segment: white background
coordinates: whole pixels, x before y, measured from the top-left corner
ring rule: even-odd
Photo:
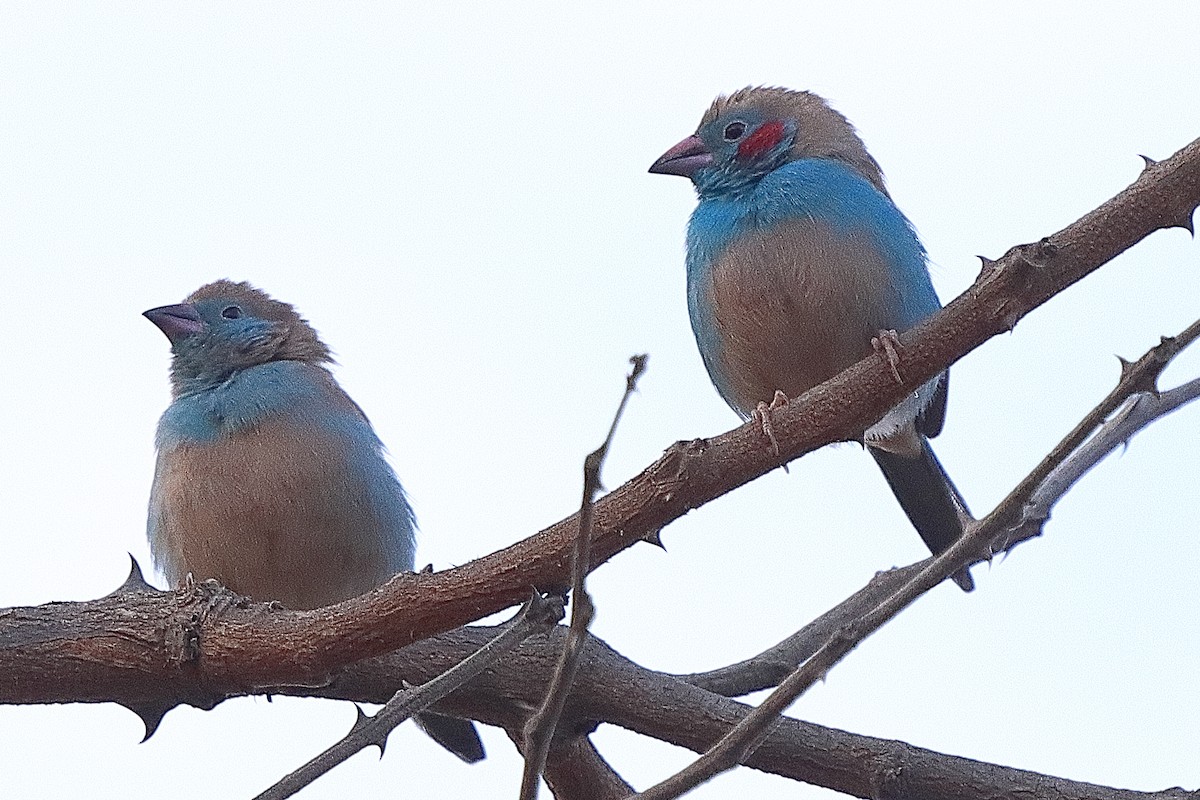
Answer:
[[[685,316],[682,236],[694,199],[686,180],[645,174],[656,156],[690,132],[715,94],[762,82],[821,92],[857,124],[931,252],[933,280],[944,300],[968,287],[985,256],[1056,231],[1135,179],[1142,154],[1164,158],[1200,134],[1199,56],[1193,3],[1005,3],[1003,13],[962,4],[622,3],[264,5],[240,3],[158,5],[5,3],[0,8],[0,427],[0,606],[95,598],[124,580],[130,551],[149,567],[143,535],[155,420],[167,404],[168,342],[139,314],[219,277],[248,279],[301,309],[339,355],[338,378],[374,420],[422,522],[418,563],[459,564],[525,537],[575,510],[582,457],[602,439],[632,352],[652,356],[605,472],[609,487],[629,478],[675,440],[716,435],[737,423],[707,382]],[[976,575],[979,591],[968,596],[945,584],[878,634],[791,709],[804,719],[970,757],[1128,788],[1200,785],[1197,614],[1197,409],[1186,408],[1103,464],[1059,506],[1044,538]],[[858,588],[875,570],[921,558],[925,551],[869,459],[854,446],[825,449],[697,511],[664,531],[668,553],[638,545],[595,572],[596,634],[647,667],[681,672],[715,667],[760,651]],[[948,425],[936,448],[976,512],[986,512],[1115,382],[1118,354],[1131,358],[1200,315],[1196,243],[1176,229],[1158,234],[955,366]],[[250,797],[347,731],[355,712],[346,702],[238,699],[209,712],[174,710],[146,745],[136,716],[114,705],[0,708],[0,795],[13,798]],[[312,786],[302,797],[515,797],[520,769],[505,735],[485,729],[489,760],[465,767],[405,725],[382,760],[364,753]],[[604,726],[594,741],[639,789],[689,762],[690,753]],[[740,769],[693,793],[695,798],[830,797],[825,791]],[[1200,371],[1195,355],[1168,373],[1173,384]]]

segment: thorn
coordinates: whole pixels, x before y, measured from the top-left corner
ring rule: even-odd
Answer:
[[[1143,171],[1144,171],[1154,166],[1159,162],[1155,159],[1149,157],[1143,154],[1139,154],[1139,156],[1144,162],[1144,166]]]
[[[665,552],[666,550],[665,546],[661,538],[661,529],[655,529],[648,532],[641,538],[642,541],[660,548]]]
[[[1194,239],[1195,233],[1193,218],[1194,208],[1192,212],[1188,212],[1182,220],[1167,226],[1168,228],[1175,227],[1185,229]]]
[[[356,719],[352,726],[351,731],[352,732],[364,725],[365,725],[370,718],[357,703],[352,703],[356,711]]]
[[[139,743],[143,743],[149,740],[156,731],[167,712],[174,708],[173,704],[148,702],[140,704],[121,704],[140,718],[144,726],[144,735]]]
[[[349,734],[361,733],[367,727],[373,718],[365,713],[357,703],[353,703],[356,713],[356,718]],[[373,745],[379,748],[379,756],[382,760],[386,746],[386,736],[381,740],[368,735],[363,737],[365,738],[368,746]]]
[[[145,580],[140,566],[132,554],[129,554],[130,562],[130,570],[124,582],[112,592],[110,592],[106,597],[132,592],[155,591],[154,587],[150,586]]]
[[[1118,355],[1116,357],[1120,365],[1120,380],[1123,381],[1130,377],[1136,364]]]
[[[981,265],[975,281],[980,281],[991,272],[995,270],[997,265],[996,261],[985,256],[981,255],[975,256],[980,260]]]
[[[429,563],[420,570],[418,574],[433,574],[434,570],[432,563]]]

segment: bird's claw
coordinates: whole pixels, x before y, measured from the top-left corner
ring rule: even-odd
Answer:
[[[775,455],[780,455],[781,451],[771,423],[771,415],[773,411],[788,405],[790,399],[781,391],[777,389],[769,405],[765,402],[759,402],[752,414],[752,419],[758,421],[764,434],[770,442]]]
[[[880,330],[877,336],[872,338],[871,343],[874,351],[884,357],[897,383],[903,382],[899,369],[901,358],[899,352],[900,344],[896,330]]]

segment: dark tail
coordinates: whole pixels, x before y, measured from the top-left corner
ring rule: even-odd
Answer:
[[[467,763],[475,763],[485,758],[485,753],[477,732],[471,721],[432,712],[424,711],[413,717],[421,729],[437,743]]]
[[[922,449],[919,454],[911,456],[896,454],[872,447],[868,448],[912,524],[934,555],[944,552],[963,533],[958,511],[969,513],[965,502],[953,484],[926,440],[922,437]],[[950,577],[959,587],[968,592],[974,589],[974,583],[966,567]]]

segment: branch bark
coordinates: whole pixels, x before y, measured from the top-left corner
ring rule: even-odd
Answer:
[[[763,743],[786,709],[867,638],[943,580],[973,562],[991,555],[991,544],[999,538],[1011,541],[1012,528],[1024,521],[1035,494],[1067,461],[1121,406],[1138,394],[1157,391],[1157,380],[1170,361],[1200,335],[1200,319],[1176,337],[1165,338],[1135,362],[1122,362],[1122,375],[1116,387],[984,518],[968,522],[959,540],[875,606],[850,619],[829,638],[749,715],[695,762],[636,796],[642,800],[672,800],[743,762]],[[1038,531],[1046,518],[1044,512],[1035,518]],[[1070,488],[1070,484],[1058,483],[1059,496]],[[1055,502],[1053,495],[1042,498],[1047,507]],[[1085,470],[1074,473],[1078,480]]]
[[[925,800],[990,800],[1021,795],[1068,800],[1198,800],[1200,793],[1174,789],[1154,793],[1120,790],[944,754],[900,742],[851,733],[783,716],[763,745],[745,763],[752,768],[863,798],[921,798]],[[573,694],[564,715],[581,735],[603,721],[702,753],[752,711],[752,707],[686,683],[673,676],[642,668],[593,636],[585,650]],[[443,709],[508,729],[520,730],[529,704],[539,702],[567,631],[560,625],[546,641],[526,641],[499,666],[448,698]],[[427,669],[431,675],[488,638],[491,628],[465,628],[416,644],[400,652],[349,667],[334,685],[317,691],[316,695],[373,703],[389,696],[395,674]]]

